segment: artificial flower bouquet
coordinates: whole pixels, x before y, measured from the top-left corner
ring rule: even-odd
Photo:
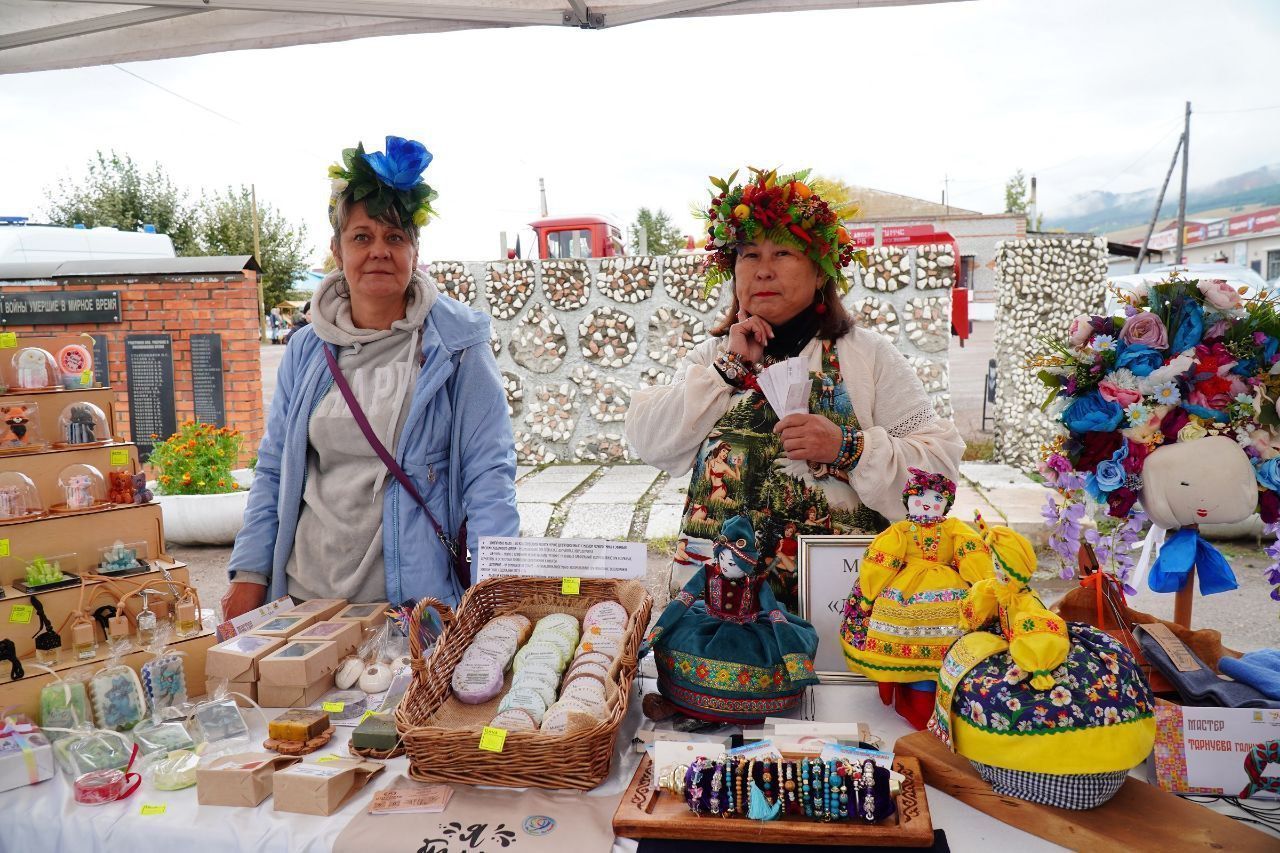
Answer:
[[[1044,512],[1051,527],[1051,544],[1069,567],[1082,538],[1099,549],[1099,559],[1124,579],[1133,558],[1128,554],[1145,520],[1139,506],[1146,458],[1159,447],[1222,435],[1235,441],[1253,465],[1258,493],[1256,508],[1271,533],[1280,528],[1280,338],[1280,316],[1276,303],[1266,298],[1248,300],[1224,281],[1185,279],[1175,271],[1166,281],[1119,294],[1126,304],[1123,317],[1081,315],[1072,322],[1065,341],[1047,341],[1053,354],[1031,361],[1050,393],[1045,405],[1068,432],[1047,449],[1042,471],[1059,495]],[[1083,525],[1087,503],[1105,506],[1106,516],[1095,529]],[[1268,584],[1280,585],[1280,564],[1267,569]],[[1280,601],[1280,586],[1271,595]]]

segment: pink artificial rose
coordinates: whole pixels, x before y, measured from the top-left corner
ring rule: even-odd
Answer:
[[[1126,320],[1119,334],[1120,338],[1126,345],[1141,344],[1161,352],[1168,347],[1167,331],[1163,323],[1158,316],[1148,311],[1141,311]]]
[[[1216,309],[1222,311],[1240,308],[1243,304],[1243,297],[1238,291],[1224,280],[1215,279],[1200,280],[1197,285],[1207,304]]]
[[[1101,395],[1104,400],[1118,403],[1123,408],[1141,401],[1142,395],[1140,391],[1122,387],[1109,380],[1104,380],[1097,386]]]
[[[1093,336],[1092,318],[1086,314],[1080,314],[1071,323],[1068,334],[1069,343],[1078,348],[1083,348]]]

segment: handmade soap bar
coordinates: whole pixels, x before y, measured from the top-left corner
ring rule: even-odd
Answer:
[[[146,709],[146,696],[136,673],[129,666],[117,665],[102,669],[92,677],[90,688],[95,714],[102,728],[118,731],[125,731],[134,727],[142,718]]]
[[[375,714],[368,715],[355,729],[351,736],[350,742],[355,748],[388,751],[394,750],[399,741],[399,735],[397,731],[393,714]]]
[[[141,668],[142,682],[153,713],[161,709],[187,703],[187,694],[183,658],[176,654],[164,654],[143,664]]]
[[[330,719],[327,712],[303,709],[290,709],[269,722],[268,731],[270,738],[283,741],[308,741],[324,733],[330,726]]]
[[[82,723],[93,723],[84,683],[62,681],[46,685],[42,690],[40,696],[42,726],[63,729],[71,729]],[[67,736],[67,732],[48,732],[49,739],[56,741]]]
[[[176,720],[157,723],[149,719],[142,722],[132,730],[131,736],[139,748],[140,754],[144,756],[162,752],[166,753],[175,750],[194,750],[195,744],[184,725]]]

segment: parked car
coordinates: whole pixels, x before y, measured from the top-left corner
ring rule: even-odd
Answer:
[[[1222,279],[1237,288],[1244,287],[1246,299],[1254,299],[1276,293],[1276,282],[1268,283],[1255,271],[1247,267],[1215,263],[1165,265],[1152,268],[1141,273],[1108,278],[1109,284],[1123,291],[1132,292],[1138,284],[1155,284],[1166,280],[1171,272],[1176,269],[1187,279]],[[1119,298],[1109,289],[1106,295],[1104,312],[1109,315],[1123,313],[1123,305]]]

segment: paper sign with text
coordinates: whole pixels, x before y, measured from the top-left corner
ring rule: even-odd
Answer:
[[[1195,794],[1274,799],[1280,799],[1280,775],[1276,772],[1280,761],[1280,709],[1193,707],[1159,703],[1155,709],[1157,732],[1153,756],[1156,779],[1161,788],[1175,794]]]
[[[479,580],[497,576],[602,578],[609,579],[635,579],[644,577],[646,570],[646,548],[643,542],[618,542],[605,540],[538,538],[481,537],[477,563]]]

